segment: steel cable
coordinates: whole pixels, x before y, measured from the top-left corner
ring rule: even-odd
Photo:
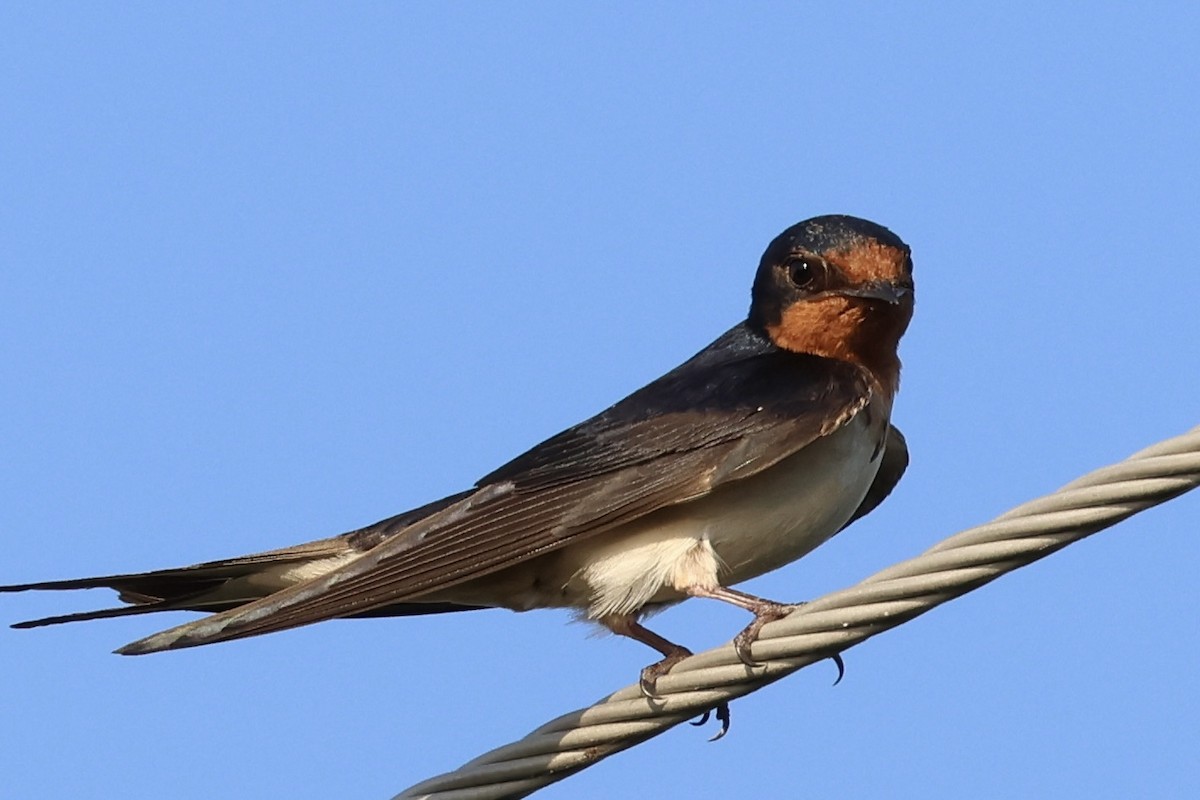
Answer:
[[[741,697],[808,665],[846,649],[1143,510],[1173,498],[1200,485],[1200,431],[1200,427],[1141,451],[1121,462],[1093,471],[1051,494],[1032,500],[986,523],[951,536],[919,556],[889,567],[856,585],[815,599],[781,620],[766,625],[753,646],[753,658],[764,666],[751,669],[740,662],[729,644],[696,655],[680,663],[655,686],[662,699],[647,701],[633,684],[589,706],[552,720],[518,741],[485,753],[454,771],[426,780],[397,795],[394,800],[496,800],[522,797],[667,730],[717,704]]]

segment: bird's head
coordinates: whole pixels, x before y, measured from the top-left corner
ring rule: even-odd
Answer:
[[[788,228],[770,243],[762,258],[753,285],[749,325],[781,349],[847,361],[867,368],[886,391],[894,393],[898,384],[899,366],[896,348],[912,317],[914,302],[911,249],[887,228],[863,219],[841,215],[814,217]]]

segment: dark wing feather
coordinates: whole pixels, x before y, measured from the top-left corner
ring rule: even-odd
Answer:
[[[117,652],[131,654],[196,645],[271,632],[415,599],[494,572],[588,536],[596,535],[664,507],[698,498],[721,484],[757,473],[847,422],[868,403],[871,395],[865,371],[846,363],[780,351],[740,325],[680,367],[593,418],[545,442],[481,480],[477,492],[399,532],[359,558],[329,573],[241,607],[146,638]]]
[[[594,417],[549,439],[479,480],[478,485],[485,486],[510,481],[523,489],[535,489],[561,482],[572,482],[655,460],[677,453],[706,448],[775,428],[781,424],[830,412],[833,428],[846,421],[837,418],[837,405],[869,396],[863,371],[849,364],[779,350],[743,325],[736,326],[688,361]]]
[[[264,596],[269,592],[263,584],[239,580],[291,563],[301,564],[327,558],[364,553],[410,525],[473,494],[472,490],[455,494],[340,536],[243,556],[206,562],[186,567],[84,578],[0,586],[0,592],[110,588],[117,591],[121,600],[132,605],[53,616],[16,623],[14,628],[30,628],[56,624],[178,610],[200,611],[214,613],[238,607]],[[426,614],[467,608],[442,604],[402,604],[371,610],[371,616]]]
[[[879,469],[873,482],[859,507],[842,528],[841,531],[875,509],[888,497],[899,481],[909,465],[909,455],[905,438],[896,427],[889,425],[885,448]]]

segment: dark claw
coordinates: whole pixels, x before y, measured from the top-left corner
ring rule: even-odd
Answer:
[[[715,709],[715,714],[716,718],[721,724],[721,728],[714,736],[709,739],[711,743],[719,740],[724,737],[729,730],[730,726],[730,712],[728,703],[722,702]],[[708,712],[705,712],[705,717],[707,717]]]
[[[724,737],[730,727],[730,712],[728,703],[723,702],[715,707],[704,711],[700,718],[689,723],[694,726],[703,726],[715,712],[716,719],[720,722],[721,728],[709,741],[714,742]]]
[[[760,662],[753,660],[751,653],[752,640],[745,635],[748,631],[744,631],[736,637],[734,641],[735,652],[738,658],[743,664],[749,668],[756,668],[764,665]]]
[[[755,616],[754,620],[734,638],[734,648],[739,660],[747,667],[754,668],[764,666],[751,657],[751,646],[758,637],[765,624],[782,618],[803,604],[786,605],[769,601],[760,601],[760,605],[754,610]]]
[[[837,677],[833,684],[833,686],[839,685],[845,674],[845,664],[840,654],[841,653],[836,653],[829,657],[836,665],[838,672]]]
[[[658,700],[662,698],[655,691],[657,675],[648,675],[649,667],[642,672],[639,681],[639,687],[642,694],[647,700]]]
[[[639,679],[639,687],[644,697],[651,701],[661,699],[656,690],[656,683],[658,678],[666,674],[679,662],[692,655],[691,650],[675,645],[675,650],[658,662],[646,667],[641,671]]]

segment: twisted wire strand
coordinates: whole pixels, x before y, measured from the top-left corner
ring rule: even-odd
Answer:
[[[522,797],[663,732],[724,701],[738,698],[865,640],[1146,509],[1200,486],[1200,431],[1199,427],[1134,454],[1124,461],[1091,472],[1051,494],[1022,504],[992,521],[951,536],[919,556],[884,569],[856,585],[820,597],[778,621],[766,625],[753,646],[753,658],[764,666],[751,669],[740,662],[730,644],[691,656],[657,681],[656,689],[662,699],[648,701],[633,684],[591,705],[552,720],[519,740],[486,753],[453,771],[422,782],[397,795],[393,800],[497,800]]]

